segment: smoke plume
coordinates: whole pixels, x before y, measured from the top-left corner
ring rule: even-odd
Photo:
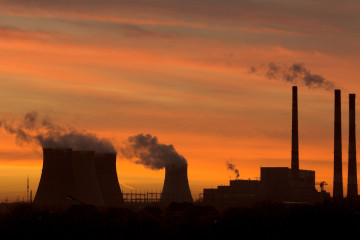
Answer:
[[[258,67],[251,66],[250,72],[266,76],[269,79],[283,80],[292,83],[296,84],[301,83],[310,88],[322,88],[326,90],[330,90],[334,89],[334,83],[325,79],[323,76],[316,74],[311,73],[309,69],[305,68],[304,64],[300,63],[293,63],[290,67],[282,65],[278,65],[272,62],[267,65],[262,65]]]
[[[16,142],[19,146],[25,143],[30,144],[39,144],[43,148],[71,148],[74,150],[104,152],[117,152],[110,140],[104,138],[100,138],[93,134],[85,131],[81,131],[68,127],[61,126],[54,123],[48,118],[40,119],[37,112],[33,111],[26,114],[20,124],[15,124],[6,120],[0,121],[0,128],[3,128],[7,132],[15,136]]]
[[[168,145],[159,143],[157,137],[149,134],[139,134],[134,136],[130,136],[121,148],[120,151],[124,158],[134,161],[137,164],[141,164],[150,169],[157,170],[161,169],[169,165],[182,166],[187,165],[187,161],[181,154],[177,153],[173,145]]]
[[[239,176],[239,171],[240,170],[236,169],[235,165],[229,162],[226,162],[227,168],[229,170],[233,171],[235,173],[236,179],[238,179],[240,175]]]

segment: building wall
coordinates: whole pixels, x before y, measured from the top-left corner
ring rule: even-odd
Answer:
[[[246,205],[258,201],[267,199],[277,201],[292,201],[315,202],[321,201],[329,194],[322,194],[318,192],[315,187],[315,171],[309,170],[299,170],[298,174],[293,173],[290,168],[284,167],[261,167],[261,180],[231,180],[229,186],[220,186],[216,189],[204,189],[203,195],[204,203],[211,205],[226,205],[231,206]]]

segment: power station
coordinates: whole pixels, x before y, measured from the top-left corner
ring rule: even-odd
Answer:
[[[126,205],[119,184],[116,168],[116,152],[99,153],[92,151],[74,151],[70,149],[43,148],[43,167],[38,189],[33,203],[44,206],[69,206],[75,204],[83,204],[101,207],[122,207]],[[261,200],[271,200],[285,202],[300,202],[315,203],[330,199],[330,194],[323,189],[325,182],[320,182],[321,192],[316,191],[315,171],[300,169],[299,162],[298,99],[297,86],[292,86],[292,93],[291,167],[260,167],[260,180],[231,180],[229,186],[220,186],[216,188],[203,190],[203,203],[214,205],[246,205]],[[159,202],[163,207],[172,202],[193,202],[187,174],[188,166],[186,162],[182,164],[169,164],[165,166],[165,177],[162,191]],[[341,110],[341,91],[336,88],[334,107],[334,169],[333,200],[343,200],[342,153]],[[349,130],[347,199],[357,199],[358,195],[356,154],[355,100],[355,94],[349,94]]]
[[[326,199],[330,199],[330,194],[323,190],[324,182],[316,183],[315,178],[315,171],[311,170],[301,170],[299,167],[299,152],[298,129],[298,107],[297,86],[292,86],[292,130],[291,153],[291,168],[283,167],[260,167],[260,180],[231,180],[229,186],[219,186],[213,189],[204,189],[203,194],[203,199],[204,203],[214,205],[244,205],[267,199],[285,202],[307,202],[312,203],[321,202]],[[343,199],[342,162],[341,118],[341,90],[335,89],[334,124],[334,175],[333,196],[334,200]],[[349,148],[348,183],[348,198],[354,199],[358,197],[357,182],[356,157],[355,105],[355,94],[349,94]],[[319,192],[315,189],[316,184],[320,184],[322,190]]]

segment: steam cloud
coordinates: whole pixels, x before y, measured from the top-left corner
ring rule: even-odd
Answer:
[[[227,168],[229,170],[233,171],[235,173],[236,177],[236,179],[238,179],[240,175],[239,172],[238,168],[237,170],[235,166],[235,165],[229,162],[226,162]]]
[[[305,68],[304,64],[300,63],[294,63],[289,67],[276,64],[272,62],[267,65],[261,65],[260,67],[256,67],[252,66],[250,70],[251,73],[255,73],[259,74],[264,75],[269,79],[284,80],[288,82],[294,83],[296,84],[300,82],[307,86],[309,88],[322,88],[326,90],[330,90],[334,89],[334,83],[325,79],[323,76],[316,74],[311,73],[311,71]]]
[[[169,165],[182,166],[187,166],[187,161],[181,154],[177,153],[173,145],[168,145],[159,143],[157,137],[149,134],[139,134],[134,136],[130,136],[124,144],[125,145],[119,149],[124,158],[134,161],[137,164],[141,164],[150,169],[157,170],[161,169]]]
[[[0,128],[2,128],[9,133],[15,135],[16,143],[21,146],[25,143],[30,144],[32,143],[39,144],[44,148],[71,148],[74,150],[80,150],[85,151],[90,150],[100,152],[116,152],[115,148],[111,142],[107,139],[98,137],[94,134],[84,131],[80,131],[69,127],[65,127],[55,124],[48,118],[39,119],[37,111],[26,113],[23,120],[18,126],[6,120],[0,120]]]

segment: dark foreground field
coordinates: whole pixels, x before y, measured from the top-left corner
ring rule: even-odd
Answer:
[[[232,239],[285,238],[332,238],[338,234],[343,237],[358,233],[360,228],[360,205],[345,203],[340,204],[328,203],[314,206],[302,205],[293,205],[267,202],[258,204],[251,208],[230,208],[219,213],[214,207],[189,204],[172,204],[165,209],[149,207],[136,212],[125,208],[121,209],[97,209],[92,206],[73,206],[66,210],[41,210],[29,205],[3,205],[0,220],[0,239],[126,239]]]

